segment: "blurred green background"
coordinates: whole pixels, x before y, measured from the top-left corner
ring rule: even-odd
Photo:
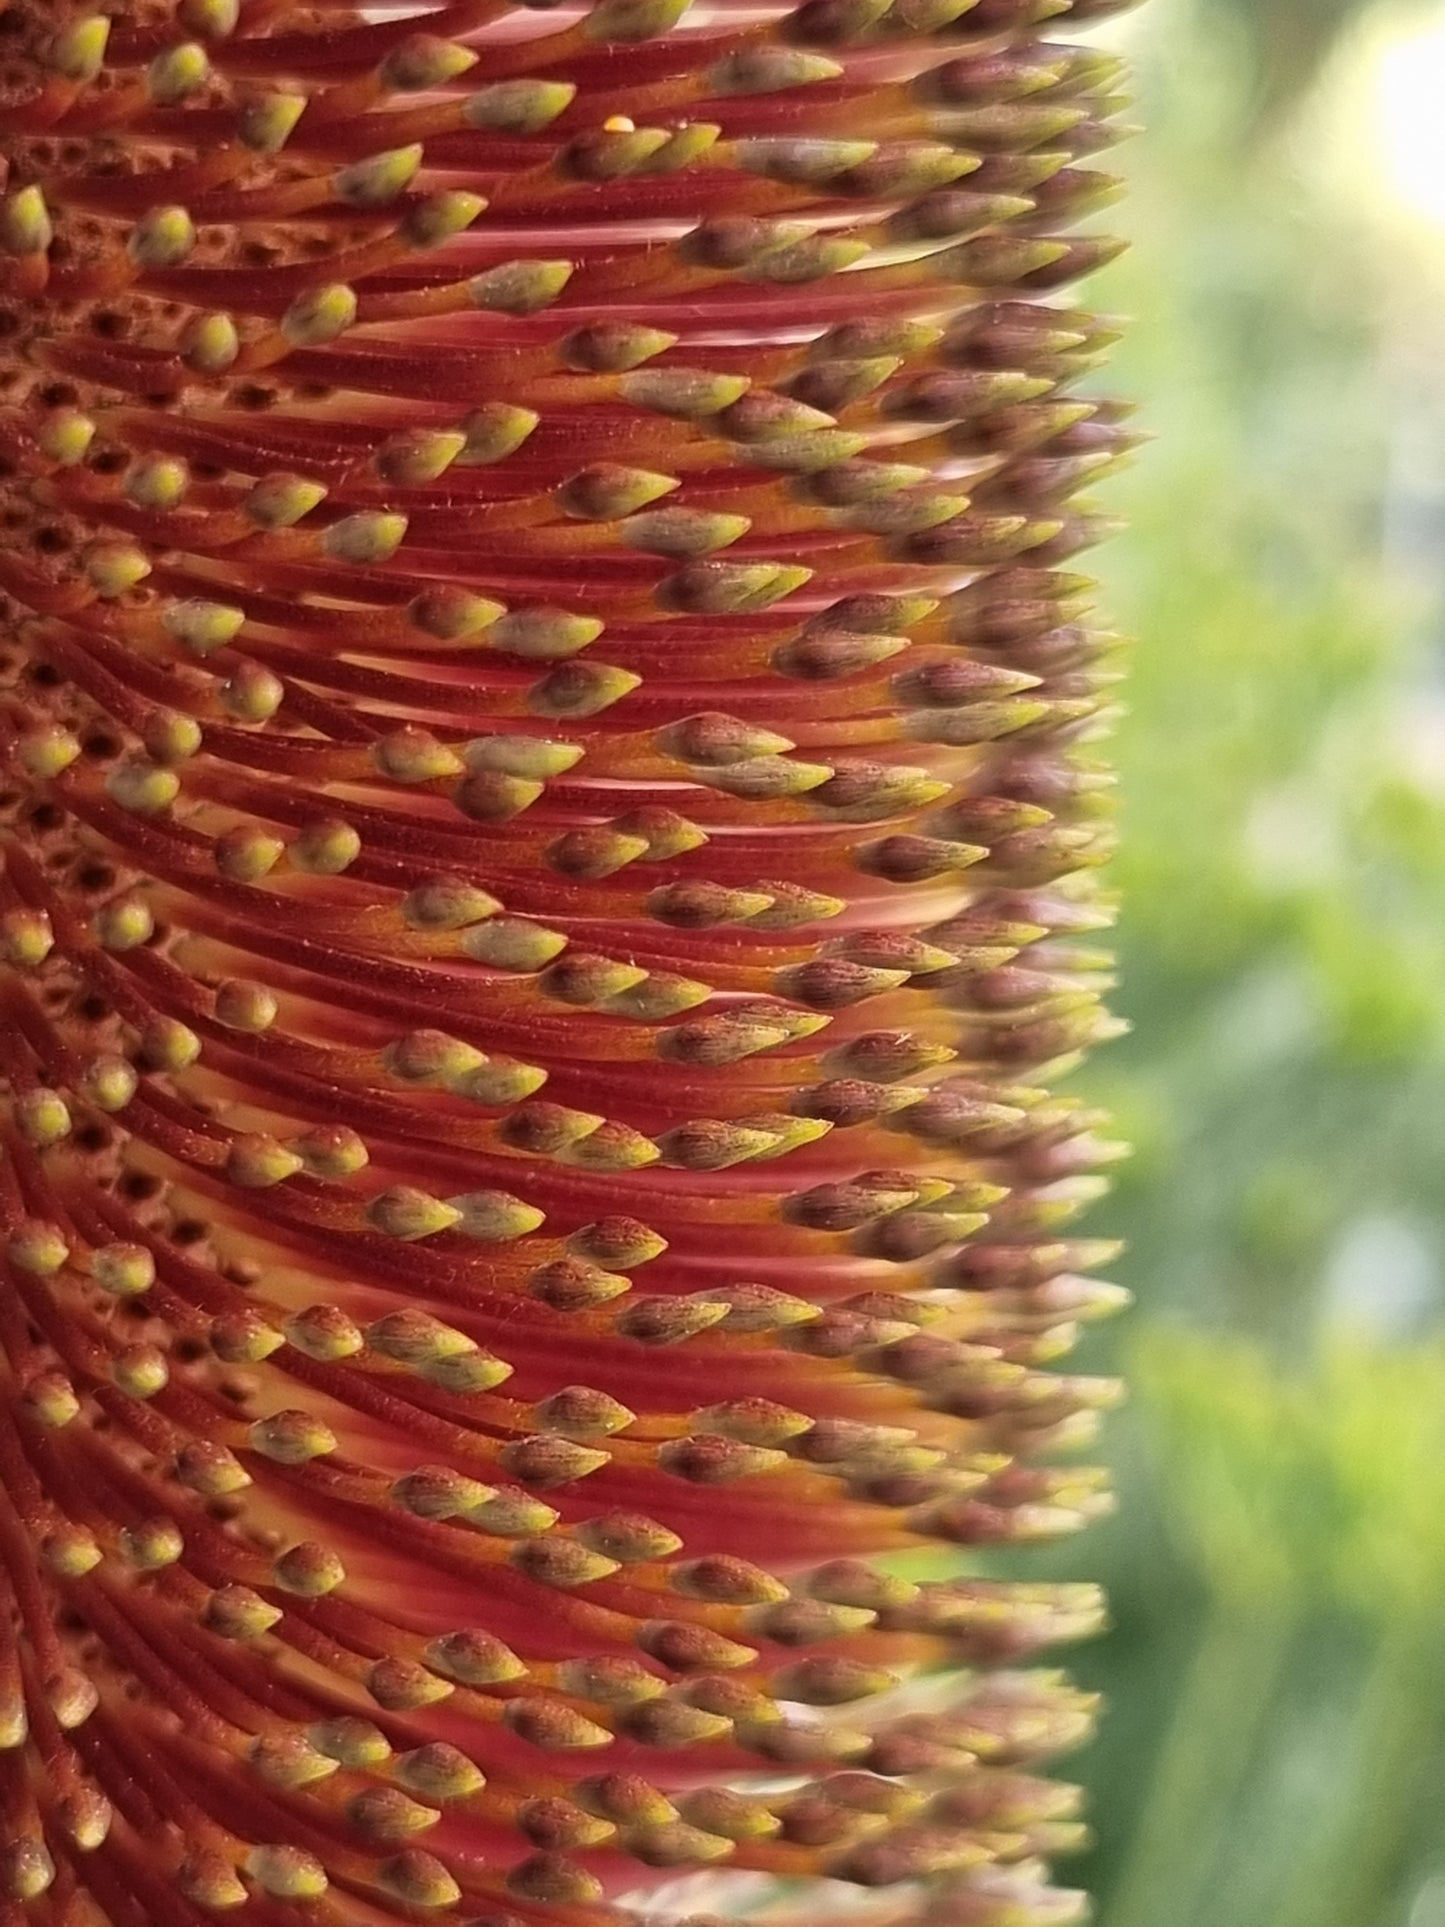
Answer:
[[[1119,624],[1137,639],[1117,750],[1124,778],[1120,1011],[1136,1028],[1075,1081],[1112,1110],[1137,1152],[1088,1229],[1129,1240],[1116,1275],[1137,1293],[1138,1309],[1087,1344],[1087,1364],[1129,1377],[1131,1406],[1109,1426],[1122,1503],[1117,1519],[1027,1567],[1106,1582],[1115,1630],[1072,1656],[1075,1671],[1111,1701],[1099,1741],[1071,1764],[1089,1786],[1098,1846],[1064,1874],[1094,1891],[1101,1927],[1445,1927],[1445,4],[1440,0],[1153,0],[1109,36],[1130,48],[1145,135],[1122,150],[1133,253],[1099,282],[1093,300],[1134,317],[1113,376],[1159,439],[1109,497],[1133,527],[1102,564]]]

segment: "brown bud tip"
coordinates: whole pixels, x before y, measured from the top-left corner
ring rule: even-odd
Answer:
[[[695,1484],[720,1485],[767,1472],[785,1463],[785,1455],[775,1450],[742,1444],[717,1434],[699,1434],[689,1437],[665,1442],[658,1450],[658,1463],[666,1472]]]
[[[616,1271],[628,1271],[657,1257],[666,1249],[666,1240],[645,1223],[623,1216],[613,1216],[582,1226],[567,1239],[568,1247],[576,1256]]]
[[[377,1880],[383,1891],[409,1907],[427,1910],[450,1908],[461,1898],[461,1889],[441,1861],[434,1856],[416,1849],[411,1849],[381,1863],[377,1870]]]
[[[445,1681],[423,1666],[402,1659],[386,1659],[375,1662],[366,1675],[366,1686],[376,1703],[389,1711],[413,1711],[447,1697],[454,1689]]]
[[[554,1434],[537,1434],[508,1444],[498,1454],[499,1462],[513,1475],[529,1485],[545,1490],[579,1480],[609,1463],[610,1454]]]

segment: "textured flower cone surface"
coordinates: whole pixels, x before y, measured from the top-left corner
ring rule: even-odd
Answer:
[[[179,1927],[213,1917],[334,1927],[453,1917],[485,1927],[598,1927],[753,1918],[780,1927],[1024,1927],[1079,1918],[1043,1863],[1078,1840],[1072,1795],[1039,1770],[1087,1732],[1088,1701],[1031,1656],[1098,1620],[1091,1589],[990,1579],[975,1549],[1048,1536],[1101,1509],[1100,1476],[1073,1460],[1111,1386],[1054,1369],[1077,1330],[1122,1295],[1087,1275],[1108,1251],[1065,1230],[1113,1152],[1090,1112],[1040,1087],[1110,1030],[1093,874],[1108,845],[1107,777],[1092,754],[1114,671],[1072,559],[1104,526],[1079,494],[1131,441],[1119,407],[1077,392],[1111,333],[1066,291],[1115,246],[1071,225],[1112,190],[1091,160],[1118,132],[1117,62],[1078,39],[1101,0],[603,0],[538,12],[501,0],[421,0],[407,10],[273,0],[12,0],[0,18],[0,515],[3,519],[0,1453],[0,1915],[62,1927]]]

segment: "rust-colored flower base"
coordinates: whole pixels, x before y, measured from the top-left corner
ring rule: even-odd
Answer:
[[[441,1915],[497,1927],[757,1920],[797,1927],[1026,1927],[1078,1917],[1042,1863],[1077,1837],[1071,1794],[1034,1771],[1087,1730],[1086,1700],[1021,1659],[1097,1621],[1092,1591],[968,1575],[970,1548],[1051,1534],[1101,1507],[1100,1478],[1068,1460],[1111,1387],[1050,1367],[1120,1292],[1083,1276],[1108,1250],[1061,1234],[1112,1153],[1090,1113],[1038,1085],[1110,1029],[1091,873],[1107,849],[1106,777],[1089,758],[1114,672],[1072,558],[1102,527],[1076,494],[1129,446],[1119,407],[1076,394],[1111,331],[1057,294],[1114,248],[1066,230],[1113,185],[1087,162],[1116,135],[1115,59],[1067,40],[1114,0],[599,0],[541,11],[498,0],[316,0],[12,0],[0,17],[0,478],[3,748],[0,1550],[10,1595],[0,1659],[0,1909],[6,1922],[174,1927],[211,1918],[348,1927]]]

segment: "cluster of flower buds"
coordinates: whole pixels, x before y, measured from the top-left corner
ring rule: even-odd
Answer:
[[[1037,1770],[1088,1732],[1090,1701],[1032,1656],[1099,1623],[1093,1590],[990,1578],[981,1554],[1069,1530],[1108,1504],[1100,1474],[1074,1461],[1115,1387],[1056,1369],[1081,1325],[1121,1302],[1072,1224],[1118,1149],[1052,1080],[1119,1027],[1103,1010],[1110,774],[1098,761],[1117,653],[1071,560],[1108,527],[1082,493],[1132,446],[1123,409],[1081,388],[1115,332],[1070,292],[1117,244],[1074,223],[1113,194],[1094,158],[1122,133],[1118,60],[1088,38],[1110,0],[460,0],[374,7],[324,0],[8,0],[0,28],[0,1563],[0,1914],[41,1927],[185,1927],[230,1910],[262,1927],[454,1919],[478,1927],[1060,1927],[1081,1912],[1046,1866],[1081,1837],[1072,1794]]]

